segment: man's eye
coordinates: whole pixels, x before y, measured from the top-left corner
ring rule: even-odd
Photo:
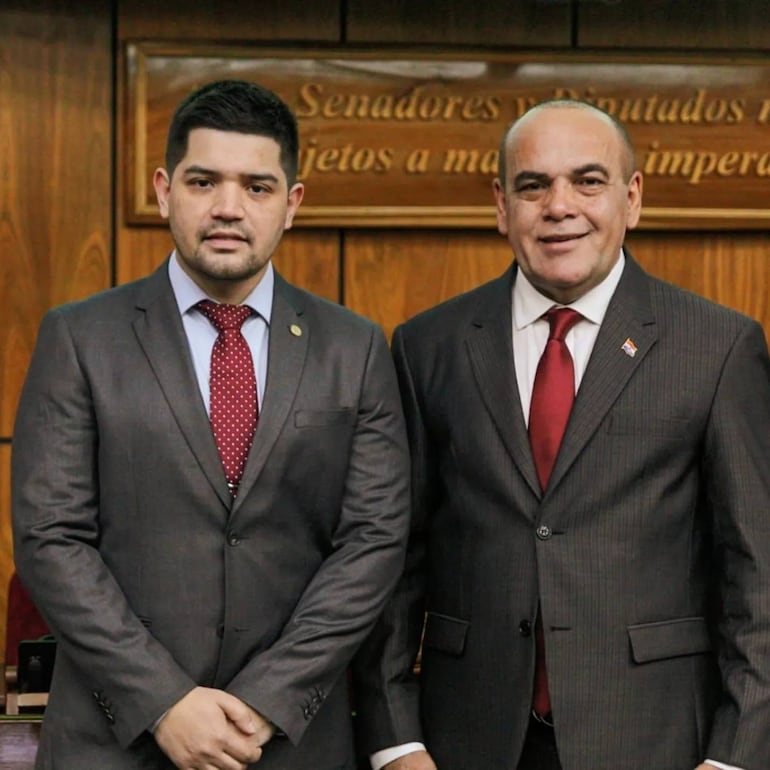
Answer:
[[[532,192],[539,191],[545,189],[545,185],[543,183],[535,181],[528,182],[522,183],[517,186],[517,192]]]
[[[206,188],[212,185],[211,180],[200,178],[196,179],[193,179],[189,181],[190,186],[198,188]]]
[[[261,194],[269,192],[269,188],[262,184],[253,184],[248,186],[248,191],[253,194]]]
[[[577,182],[579,186],[588,187],[593,187],[600,186],[604,184],[604,180],[600,178],[592,177],[586,177],[580,178]]]

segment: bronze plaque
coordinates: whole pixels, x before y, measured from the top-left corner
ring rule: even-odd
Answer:
[[[136,43],[128,46],[128,221],[159,222],[151,181],[154,168],[163,165],[166,132],[174,107],[185,95],[206,82],[228,77],[255,81],[277,92],[298,116],[300,128],[300,175],[307,192],[295,224],[310,226],[426,226],[495,227],[491,181],[496,173],[499,141],[505,126],[534,104],[549,98],[569,96],[593,102],[622,120],[629,129],[645,179],[642,228],[763,229],[770,226],[770,61],[757,58],[667,58],[586,54],[435,54],[387,51],[277,49]]]

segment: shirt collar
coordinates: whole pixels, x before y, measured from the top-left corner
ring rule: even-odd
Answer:
[[[538,291],[519,268],[516,273],[512,294],[513,300],[513,321],[516,329],[520,330],[540,319],[551,308],[558,304]],[[609,304],[620,280],[625,264],[625,259],[622,249],[619,258],[604,280],[569,306],[577,311],[586,319],[596,324],[601,324]]]
[[[213,299],[207,295],[180,266],[175,250],[169,261],[168,269],[171,286],[181,315],[190,312],[200,300]],[[250,306],[269,326],[272,311],[274,282],[274,273],[272,262],[268,262],[264,275],[257,285],[241,304]]]

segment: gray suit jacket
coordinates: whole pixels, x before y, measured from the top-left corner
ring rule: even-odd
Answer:
[[[60,647],[36,766],[68,770],[169,767],[146,729],[195,684],[227,689],[271,720],[289,737],[271,740],[259,764],[260,770],[321,770],[352,767],[352,732],[345,671],[357,646],[371,628],[401,570],[406,537],[409,488],[408,451],[396,379],[384,335],[373,323],[276,279],[266,388],[257,432],[236,502],[232,503],[188,351],[188,345],[164,265],[151,277],[50,312],[44,319],[19,406],[13,444],[13,509],[16,559],[19,572],[57,636]]]
[[[691,770],[707,757],[753,770],[770,768],[770,363],[761,327],[745,317],[650,277],[628,256],[623,276],[609,307],[581,385],[548,489],[540,493],[516,384],[511,341],[511,288],[515,267],[503,277],[418,316],[396,331],[394,344],[413,456],[413,524],[405,574],[378,627],[359,654],[357,675],[363,749],[367,752],[414,740],[424,739],[440,770],[515,770],[528,724],[534,671],[534,620],[541,601],[557,742],[564,770]],[[419,685],[409,674],[427,612]],[[621,348],[628,338],[637,346],[633,357]]]

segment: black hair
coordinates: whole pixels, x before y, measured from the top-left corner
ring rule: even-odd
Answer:
[[[280,147],[280,162],[290,188],[296,180],[299,142],[296,118],[285,102],[270,90],[252,82],[237,80],[221,80],[206,84],[186,97],[176,108],[168,132],[165,162],[169,178],[187,151],[189,134],[193,129],[202,128],[268,137],[275,140]]]

